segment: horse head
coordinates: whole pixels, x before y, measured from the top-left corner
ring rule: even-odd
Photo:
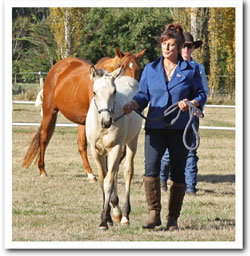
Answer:
[[[123,68],[121,67],[117,69],[111,73],[108,73],[101,69],[97,69],[92,65],[90,68],[90,79],[94,81],[93,92],[94,90],[94,96],[93,100],[95,104],[98,113],[98,117],[102,127],[105,128],[109,128],[111,125],[113,120],[112,117],[112,113],[113,115],[115,105],[116,87],[114,80],[123,72]]]
[[[123,75],[125,76],[129,76],[139,81],[140,77],[140,72],[141,66],[140,68],[139,60],[144,54],[146,50],[145,49],[142,51],[134,55],[129,52],[122,53],[117,47],[116,49],[116,55],[118,58],[118,67],[122,67],[124,68],[124,72]]]

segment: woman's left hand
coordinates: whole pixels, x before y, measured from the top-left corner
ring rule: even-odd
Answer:
[[[188,101],[188,99],[183,99],[185,100],[182,100],[178,102],[178,107],[184,112],[188,110],[188,104],[187,106],[186,101]],[[198,105],[199,107],[199,102],[195,101],[197,100],[193,100],[189,102],[193,104],[197,107]]]

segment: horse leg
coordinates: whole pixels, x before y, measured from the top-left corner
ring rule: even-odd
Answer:
[[[56,124],[58,110],[54,109],[51,113],[47,113],[43,115],[42,125],[40,135],[40,155],[38,163],[38,167],[40,170],[40,177],[47,176],[47,174],[45,170],[45,165],[44,161],[45,155],[45,151],[53,134],[55,128],[55,124]]]
[[[120,158],[120,162],[119,162],[120,164],[125,157],[126,155],[126,145],[123,145],[122,148],[122,153]]]
[[[89,182],[93,183],[96,182],[96,177],[94,176],[88,160],[87,153],[87,142],[85,129],[85,125],[78,125],[78,139],[77,141],[78,145],[78,149],[83,161],[84,168],[85,172],[85,174],[88,178]]]
[[[133,177],[134,169],[134,157],[136,153],[137,147],[137,141],[138,135],[128,144],[127,145],[127,152],[124,165],[125,165],[124,171],[125,187],[125,201],[122,210],[122,217],[121,224],[127,225],[131,224],[129,222],[129,215],[131,210],[130,199],[130,191],[131,181]]]
[[[105,176],[106,178],[107,165],[106,156],[102,156],[97,153],[94,146],[91,146],[91,152],[95,161],[98,170],[99,176],[98,180],[102,191],[103,197],[103,208],[104,210],[105,201],[104,182]],[[104,211],[103,211],[101,216],[101,220],[106,219],[106,224],[101,228],[99,229],[105,230],[103,229],[108,229],[108,225],[107,224],[112,225],[113,225],[113,222],[110,213],[110,205],[108,205],[106,216],[104,216]]]
[[[110,202],[112,193],[113,193],[117,170],[118,170],[120,157],[121,153],[121,147],[122,146],[118,145],[111,149],[108,155],[108,163],[107,161],[108,167],[108,171],[104,180],[104,207],[101,217],[101,223],[99,226],[99,230],[104,230],[108,229],[108,220],[110,213]]]
[[[119,200],[117,187],[118,171],[117,169],[114,182],[114,187],[113,192],[111,196],[111,203],[113,207],[113,213],[115,222],[120,223],[122,218],[122,212],[119,205]]]

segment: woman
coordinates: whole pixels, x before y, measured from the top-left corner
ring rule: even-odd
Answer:
[[[131,101],[126,104],[123,109],[126,114],[130,114],[132,108],[143,110],[150,103],[147,117],[150,119],[155,119],[163,116],[165,109],[176,102],[182,111],[178,120],[173,126],[166,126],[165,122],[169,123],[176,114],[176,112],[168,116],[165,121],[161,120],[156,122],[146,121],[145,128],[146,133],[145,138],[145,168],[144,183],[147,205],[148,203],[148,217],[142,228],[151,229],[157,226],[161,225],[160,210],[161,212],[161,195],[159,174],[161,159],[167,147],[168,148],[171,162],[171,172],[170,176],[171,182],[168,205],[167,218],[167,230],[174,230],[178,229],[177,220],[180,214],[186,186],[185,181],[185,168],[188,151],[183,144],[183,131],[189,119],[188,108],[186,101],[188,100],[196,106],[202,108],[206,101],[206,96],[200,78],[198,67],[190,64],[182,59],[180,53],[184,40],[182,27],[178,24],[170,24],[161,35],[160,39],[162,52],[162,56],[157,60],[146,65],[141,78],[139,90]],[[187,142],[190,143],[192,138],[191,129],[187,134]]]

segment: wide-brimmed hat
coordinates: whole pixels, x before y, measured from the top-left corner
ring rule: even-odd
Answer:
[[[203,43],[203,41],[201,40],[194,41],[193,36],[188,32],[183,32],[183,33],[185,40],[185,44],[193,44],[195,47],[195,49],[199,48]]]

